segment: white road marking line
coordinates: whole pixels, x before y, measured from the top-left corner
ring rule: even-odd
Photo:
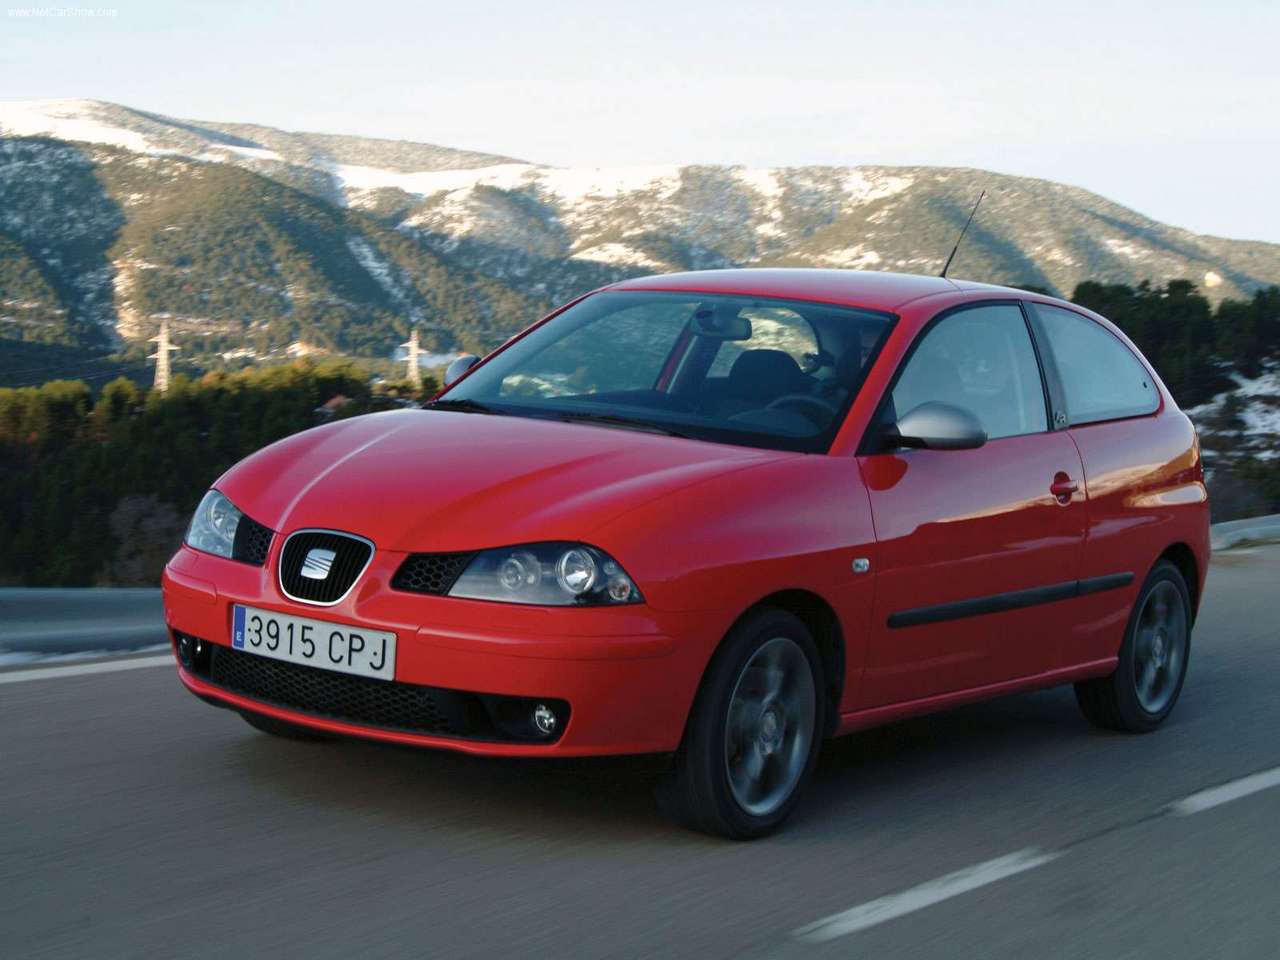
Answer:
[[[1192,815],[1270,788],[1280,786],[1280,767],[1261,772],[1212,788],[1198,792],[1173,803],[1167,809],[1170,813],[1181,816]]]
[[[960,870],[911,889],[866,903],[800,928],[792,933],[795,938],[808,943],[822,943],[857,932],[919,910],[1050,862],[1060,856],[1059,852],[1043,852],[1035,848],[1029,848]]]
[[[173,665],[175,661],[171,655],[166,655],[118,660],[56,667],[0,672],[0,684],[4,684],[82,675],[106,673],[169,665]]]

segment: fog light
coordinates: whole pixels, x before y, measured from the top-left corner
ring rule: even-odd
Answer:
[[[196,641],[191,637],[187,635],[179,633],[177,636],[177,652],[183,667],[189,670],[193,669],[194,663],[195,645]]]
[[[556,731],[558,721],[555,714],[546,704],[538,704],[532,712],[532,721],[536,729],[544,736],[550,736]]]

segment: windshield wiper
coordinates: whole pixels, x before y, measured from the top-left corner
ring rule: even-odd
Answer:
[[[472,413],[494,414],[499,412],[494,408],[473,399],[468,398],[450,399],[446,398],[428,402],[423,406],[428,409],[436,409]]]
[[[567,422],[578,422],[599,424],[605,426],[612,426],[682,438],[688,438],[689,435],[668,427],[652,423],[614,415],[579,412],[556,412],[548,416]]]

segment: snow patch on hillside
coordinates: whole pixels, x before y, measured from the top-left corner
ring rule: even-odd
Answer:
[[[1059,264],[1066,266],[1076,266],[1077,262],[1073,256],[1068,252],[1057,246],[1050,245],[1046,248],[1039,248],[1033,251],[1038,257],[1046,261]]]
[[[1117,238],[1107,238],[1103,240],[1104,246],[1113,254],[1130,259],[1142,259],[1149,256],[1148,252],[1144,251],[1133,242]]]
[[[378,253],[365,238],[357,236],[349,236],[346,241],[347,247],[360,265],[386,293],[396,306],[405,311],[413,322],[421,321],[421,312],[413,303],[409,285],[396,268]]]
[[[664,264],[641,251],[625,244],[613,242],[599,244],[573,254],[574,259],[619,265],[656,269],[664,268]]]
[[[535,168],[538,187],[569,203],[590,199],[612,199],[624,194],[655,191],[661,195],[668,196],[679,188],[681,173],[678,166],[638,166],[610,168]]]
[[[258,147],[250,147],[238,145],[217,143],[212,146],[211,150],[223,150],[251,159],[279,162],[283,162],[281,155],[275,151]],[[211,159],[221,161],[227,159],[216,155],[205,154]]]
[[[862,245],[855,245],[832,251],[818,258],[821,264],[829,266],[858,269],[879,266],[883,261],[882,256],[876,251],[867,249]]]
[[[848,200],[854,204],[861,204],[891,197],[908,189],[915,182],[912,176],[899,176],[854,169],[843,179],[842,188]]]
[[[344,190],[398,189],[406,193],[422,196],[471,188],[482,185],[511,190],[523,186],[536,167],[528,164],[506,164],[470,169],[455,169],[404,173],[375,167],[339,164],[334,166],[333,173]]]
[[[0,133],[9,136],[24,137],[47,136],[63,140],[102,143],[141,153],[147,152],[152,148],[144,135],[109,124],[100,119],[100,108],[93,101],[73,99],[60,100],[16,101],[0,102]]]
[[[777,171],[769,169],[757,169],[735,168],[732,173],[735,179],[749,189],[766,198],[775,199],[782,195],[783,189]]]
[[[679,187],[680,168],[672,166],[602,168],[555,168],[524,164],[501,164],[486,167],[403,173],[374,167],[351,165],[335,165],[333,173],[345,191],[358,191],[389,188],[424,197],[436,194],[473,190],[478,187],[491,187],[503,190],[517,190],[531,187],[569,203],[600,199],[612,199],[625,194],[651,191],[667,197]]]
[[[1241,403],[1238,415],[1243,434],[1252,443],[1266,444],[1266,449],[1256,450],[1253,455],[1261,459],[1272,459],[1280,456],[1280,450],[1276,449],[1269,439],[1280,437],[1280,368],[1269,370],[1256,378],[1246,378],[1238,374],[1230,374],[1238,387],[1231,392],[1218,394],[1209,402],[1185,411],[1198,427],[1213,424],[1223,412],[1224,405],[1229,397],[1238,398]],[[1206,436],[1206,453],[1212,453],[1213,438]]]

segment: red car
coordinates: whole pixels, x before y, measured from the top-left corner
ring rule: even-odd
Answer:
[[[207,494],[164,577],[165,610],[185,686],[273,735],[357,737],[506,757],[673,753],[659,803],[689,826],[734,837],[761,836],[793,809],[824,737],[1010,692],[1073,682],[1085,717],[1107,728],[1148,732],[1166,719],[1180,694],[1209,556],[1207,500],[1195,430],[1133,344],[1101,316],[1044,295],[942,278],[820,270],[728,270],[627,280],[572,302],[470,367],[424,409],[375,414],[321,426],[273,444],[228,471]]]

